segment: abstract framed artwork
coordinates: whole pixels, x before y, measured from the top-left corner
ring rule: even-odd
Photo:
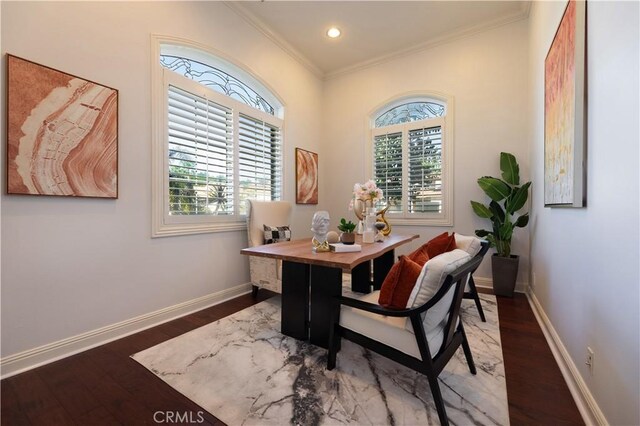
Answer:
[[[569,0],[545,60],[544,137],[544,207],[584,207],[586,203],[585,175],[586,171],[586,137],[585,69],[586,1]]]
[[[296,204],[318,204],[318,154],[300,148],[296,148]]]
[[[118,198],[118,90],[44,66],[9,54],[7,60],[7,194],[16,194],[108,198]]]

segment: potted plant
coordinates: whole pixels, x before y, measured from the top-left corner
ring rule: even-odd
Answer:
[[[476,215],[490,220],[492,224],[492,231],[481,229],[475,231],[476,235],[487,240],[491,247],[495,247],[497,252],[492,257],[492,269],[494,293],[497,295],[513,297],[518,269],[519,256],[511,254],[511,243],[514,227],[525,227],[530,220],[527,212],[514,219],[514,214],[524,207],[528,198],[528,193],[531,181],[520,186],[519,166],[514,155],[501,151],[500,158],[501,179],[488,176],[481,177],[477,181],[479,186],[491,200],[488,206],[479,202],[471,201],[471,205]]]
[[[344,220],[346,218],[341,218],[340,222],[337,227],[341,231],[340,240],[343,244],[347,245],[351,245],[355,243],[355,235],[354,231],[356,226],[353,222]]]

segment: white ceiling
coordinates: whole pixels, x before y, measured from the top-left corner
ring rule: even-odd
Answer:
[[[530,1],[247,1],[226,3],[232,8],[320,76],[329,77],[398,55],[413,51],[460,36],[471,34],[480,30],[527,17]],[[342,36],[337,39],[331,39],[326,36],[326,31],[331,25],[341,28]]]

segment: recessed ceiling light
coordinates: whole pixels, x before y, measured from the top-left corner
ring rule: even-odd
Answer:
[[[327,32],[327,36],[331,38],[336,38],[340,36],[341,35],[341,31],[336,27],[331,27]]]

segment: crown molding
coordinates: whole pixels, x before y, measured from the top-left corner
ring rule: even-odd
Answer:
[[[513,23],[528,18],[532,7],[532,1],[523,1],[519,11],[476,25],[452,31],[441,36],[400,50],[364,61],[330,72],[324,72],[299,50],[294,47],[281,36],[274,31],[262,20],[238,1],[222,1],[225,5],[311,72],[315,76],[325,81],[354,72],[385,63],[392,60],[420,52],[447,43],[475,35],[479,33]]]
[[[477,25],[453,31],[436,38],[384,55],[349,66],[329,73],[325,73],[324,80],[328,80],[351,73],[382,64],[398,58],[421,52],[443,44],[449,43],[453,41],[465,38],[528,18],[531,6],[531,2],[523,2],[523,6],[520,11]]]
[[[284,51],[314,74],[317,78],[324,79],[325,73],[303,54],[289,43],[282,37],[274,32],[258,17],[239,2],[235,1],[224,1],[223,3],[232,10],[239,16],[273,42]]]

